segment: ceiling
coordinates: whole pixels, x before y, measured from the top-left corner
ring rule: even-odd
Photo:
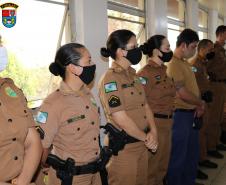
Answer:
[[[225,16],[226,16],[226,0],[198,0],[200,4],[204,6],[209,8],[210,9],[214,9],[218,11],[220,15]]]

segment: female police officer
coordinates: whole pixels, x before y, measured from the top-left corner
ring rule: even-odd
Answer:
[[[34,127],[35,126],[32,114],[27,107],[26,99],[23,94],[21,90],[17,88],[12,80],[8,78],[0,78],[0,184],[9,183],[20,185],[28,185],[31,181],[39,162],[41,155],[41,145],[38,133]],[[7,60],[0,60],[0,73],[4,70],[7,65]]]
[[[126,132],[131,137],[137,139],[137,141],[128,142],[123,150],[118,153],[118,156],[113,156],[108,167],[109,181],[109,185],[146,185],[147,181],[147,166],[148,158],[146,146],[154,151],[157,149],[157,135],[152,113],[148,105],[143,88],[135,72],[136,71],[129,66],[137,64],[141,61],[142,54],[139,48],[137,48],[137,41],[134,33],[128,30],[117,30],[110,35],[107,42],[107,48],[102,48],[101,53],[105,58],[110,56],[115,60],[112,65],[112,66],[103,76],[99,84],[99,95],[106,114],[107,120],[117,128]],[[151,131],[147,135],[144,131],[146,127],[150,127]]]
[[[52,63],[49,68],[51,73],[55,75],[60,75],[63,80],[60,85],[60,88],[48,96],[43,103],[37,116],[37,121],[42,129],[44,134],[44,138],[42,142],[44,150],[43,155],[42,162],[45,162],[51,146],[52,146],[51,154],[53,154],[65,162],[70,158],[74,160],[75,164],[74,169],[72,173],[73,177],[73,184],[80,185],[101,185],[99,173],[95,169],[95,162],[99,156],[99,116],[97,104],[90,91],[86,86],[92,82],[94,78],[96,66],[92,62],[90,54],[88,50],[83,45],[75,43],[71,43],[63,46],[56,52],[55,62]],[[66,171],[57,172],[51,167],[48,173],[48,185],[61,185],[59,173],[68,175]],[[56,160],[55,165],[60,162]],[[65,170],[70,169],[65,166]]]
[[[159,145],[158,150],[156,154],[149,153],[148,181],[148,185],[163,185],[163,179],[167,172],[168,165],[171,147],[172,116],[174,99],[176,92],[175,87],[171,78],[167,77],[166,72],[166,66],[163,64],[170,61],[173,55],[173,53],[170,49],[169,43],[166,37],[162,35],[154,35],[145,43],[141,47],[143,53],[149,56],[148,63],[138,72],[138,76],[142,79],[144,88],[146,93],[146,97],[150,107],[154,113],[154,117],[158,133],[158,137]]]

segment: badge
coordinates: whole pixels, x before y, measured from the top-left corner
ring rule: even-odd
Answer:
[[[148,80],[147,79],[146,77],[139,77],[139,80],[142,85],[146,85]]]
[[[111,83],[104,84],[105,92],[106,93],[113,92],[118,90],[117,87],[117,83],[115,82],[109,82]]]
[[[39,111],[36,117],[35,121],[39,122],[37,123],[45,124],[47,122],[48,114],[47,112],[43,112]]]
[[[15,26],[16,22],[16,10],[18,7],[19,6],[13,3],[4,3],[6,4],[2,4],[0,7],[2,8],[2,22],[5,27],[10,28],[14,26]]]
[[[192,66],[192,68],[191,66],[192,72],[196,73],[198,71],[196,67]]]
[[[158,76],[155,76],[155,79],[159,81],[161,80],[161,76],[160,75],[156,75]]]
[[[80,120],[85,119],[85,115],[78,115],[80,116],[76,116],[71,118],[67,120],[68,125],[69,124],[76,121]]]
[[[92,96],[90,99],[93,105],[97,107],[97,104],[94,98]]]
[[[6,87],[5,90],[6,94],[11,97],[17,97],[17,93],[10,87]]]
[[[119,97],[118,97],[114,95],[113,95],[109,98],[108,102],[109,106],[113,108],[116,107],[120,106],[121,104]]]

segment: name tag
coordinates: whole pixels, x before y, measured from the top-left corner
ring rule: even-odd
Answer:
[[[80,120],[85,119],[85,115],[78,115],[80,116],[76,116],[71,118],[67,120],[68,125],[69,124],[76,121]]]

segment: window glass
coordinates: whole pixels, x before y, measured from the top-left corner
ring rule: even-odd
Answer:
[[[199,14],[198,22],[198,26],[203,28],[207,28],[208,22],[208,13],[207,12],[200,9],[199,8],[198,16]]]
[[[205,32],[198,31],[199,39],[199,40],[206,39],[207,39],[207,33]]]
[[[181,27],[177,25],[172,24],[168,24],[168,38],[170,45],[170,46],[173,51],[176,47],[176,45],[177,37],[184,28],[185,27]]]
[[[52,83],[53,78],[48,69],[50,63],[54,61],[57,45],[58,45],[67,41],[59,41],[60,39],[65,39],[65,30],[62,38],[60,36],[61,25],[64,25],[63,20],[64,14],[67,8],[66,5],[57,4],[31,0],[25,0],[21,1],[18,1],[19,8],[17,10],[17,22],[15,26],[11,28],[1,28],[0,33],[3,39],[3,45],[7,48],[9,60],[9,64],[6,70],[0,76],[12,78],[18,87],[22,89],[29,102],[37,100],[43,99],[53,90]]]
[[[185,5],[183,1],[173,0],[167,0],[167,17],[169,18],[183,22],[184,22],[185,18]]]
[[[110,1],[125,5],[131,7],[138,9],[144,10],[144,5],[145,1],[143,0],[110,0]]]

